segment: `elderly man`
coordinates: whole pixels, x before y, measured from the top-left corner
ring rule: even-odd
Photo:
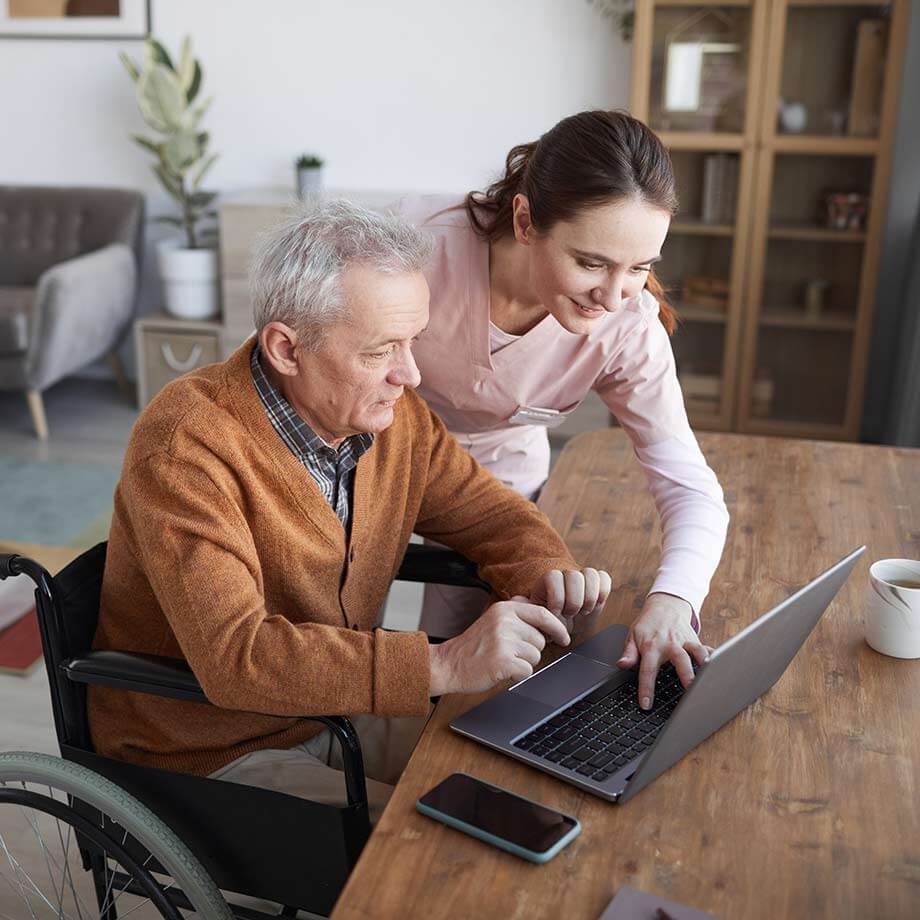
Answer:
[[[296,718],[305,714],[352,715],[364,749],[372,817],[379,813],[417,738],[434,694],[478,691],[531,674],[546,641],[570,642],[562,618],[602,607],[611,588],[608,574],[578,567],[542,514],[472,461],[413,390],[420,382],[411,347],[428,323],[428,288],[421,270],[430,251],[426,237],[399,221],[339,202],[293,218],[268,238],[252,275],[257,334],[226,361],[192,373],[165,388],[143,413],[132,433],[115,499],[96,646],[185,658],[215,708],[95,687],[89,691],[90,725],[97,750],[115,758],[282,790],[318,800],[342,801],[344,793],[336,747],[316,722]],[[423,632],[388,632],[378,627],[379,613],[413,530],[472,557],[499,597],[465,633],[437,646]]]

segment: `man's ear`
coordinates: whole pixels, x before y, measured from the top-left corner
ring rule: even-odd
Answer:
[[[295,330],[283,323],[275,321],[267,324],[260,333],[260,340],[262,352],[270,366],[278,373],[285,376],[296,376],[299,370],[296,353],[298,342],[298,337]]]
[[[513,214],[512,219],[514,236],[517,241],[528,246],[536,232],[532,220],[528,197],[522,193],[517,193],[514,197],[512,203]]]

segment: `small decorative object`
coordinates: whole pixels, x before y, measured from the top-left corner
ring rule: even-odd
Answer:
[[[724,153],[705,155],[703,163],[703,189],[701,218],[703,223],[733,225],[735,221],[739,159],[737,155]]]
[[[829,229],[859,231],[864,231],[867,223],[869,196],[859,192],[829,191],[822,192],[820,219],[821,223]]]
[[[692,412],[713,414],[718,412],[721,392],[722,380],[720,376],[715,374],[698,373],[686,368],[679,372],[678,378],[684,397],[686,408]]]
[[[822,279],[814,279],[806,282],[804,294],[805,311],[806,317],[810,320],[819,320],[826,305],[826,298],[830,285],[829,281]]]
[[[155,220],[181,228],[185,238],[164,241],[159,247],[159,265],[164,287],[166,309],[178,317],[202,320],[218,313],[218,263],[216,250],[203,239],[209,232],[200,225],[217,214],[209,208],[217,194],[201,190],[202,180],[217,159],[217,154],[208,154],[209,134],[201,130],[201,120],[211,100],[197,101],[202,83],[202,68],[192,53],[190,38],[186,37],[182,44],[178,61],[175,66],[162,44],[152,37],[145,42],[143,63],[139,69],[123,52],[120,57],[135,84],[138,103],[144,120],[160,137],[155,139],[132,134],[133,140],[156,157],[152,170],[166,191],[179,207],[181,216],[162,216]]]
[[[57,39],[98,39],[121,40],[143,39],[149,34],[150,12],[150,0],[94,0],[90,3],[56,2],[50,3],[45,0],[9,0],[0,3],[0,38]]]
[[[665,71],[663,85],[662,111],[667,114],[670,128],[677,130],[684,128],[695,130],[732,130],[729,126],[740,117],[739,87],[744,84],[744,70],[741,58],[742,47],[737,38],[737,23],[731,15],[716,7],[694,10],[665,36]]]
[[[303,154],[296,161],[296,174],[298,193],[301,199],[317,195],[322,191],[322,169],[324,162],[320,157],[310,154]]]
[[[780,97],[779,102],[779,123],[782,133],[802,133],[808,125],[808,109],[803,103],[794,101],[786,101]]]
[[[848,133],[853,136],[876,137],[879,130],[888,28],[884,19],[866,19],[858,24],[851,87],[850,114],[848,126]]]
[[[687,277],[684,281],[682,287],[682,300],[685,305],[704,308],[724,313],[728,309],[729,289],[729,281],[716,277],[699,275]]]
[[[771,413],[774,394],[774,382],[765,370],[759,368],[751,385],[751,416],[761,418],[768,417]]]

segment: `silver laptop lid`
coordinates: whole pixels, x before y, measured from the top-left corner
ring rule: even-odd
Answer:
[[[848,577],[856,563],[866,550],[861,546],[715,650],[708,660],[699,670],[695,679],[624,789],[619,801],[628,800],[685,755],[690,750],[722,726],[773,686],[786,669]]]

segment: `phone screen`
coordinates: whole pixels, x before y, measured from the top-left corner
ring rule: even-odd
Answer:
[[[454,773],[420,799],[421,803],[523,848],[538,853],[546,852],[575,827],[574,819],[466,775]]]

